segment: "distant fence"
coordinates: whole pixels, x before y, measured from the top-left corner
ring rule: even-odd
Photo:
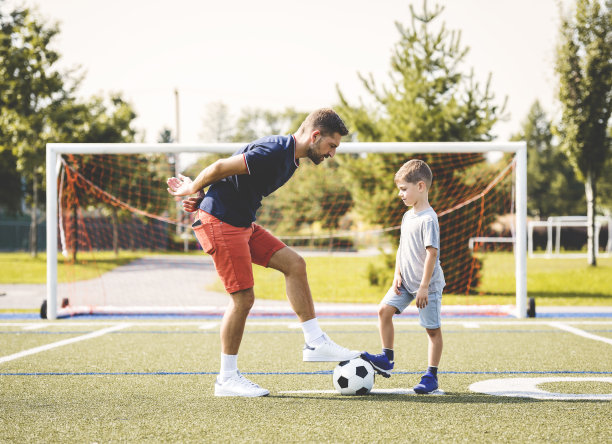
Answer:
[[[4,218],[0,220],[0,251],[30,251],[30,219],[10,219]],[[44,251],[46,247],[46,224],[44,220],[37,225],[37,251]]]
[[[182,241],[178,241],[170,237],[168,224],[163,222],[155,221],[146,225],[135,219],[119,223],[118,228],[118,248],[123,250],[132,249],[171,250],[181,250],[183,246]],[[0,251],[6,252],[21,251],[30,251],[30,219],[23,218],[17,219],[1,218],[0,223]],[[77,237],[81,251],[84,246],[83,242],[87,241],[86,249],[103,250],[109,250],[113,248],[112,233],[112,224],[109,218],[86,218],[86,223],[80,226],[86,228],[84,233],[80,227]],[[44,220],[37,225],[37,251],[46,251],[46,224]],[[191,250],[197,248],[197,243],[194,236],[190,246]],[[134,236],[135,231],[140,235]],[[61,251],[62,246],[58,245]]]

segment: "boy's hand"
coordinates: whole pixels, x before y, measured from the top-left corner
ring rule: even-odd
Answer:
[[[419,287],[419,288],[416,295],[415,302],[416,306],[420,309],[422,309],[426,307],[428,303],[428,288]]]
[[[394,289],[395,293],[399,295],[400,293],[400,287],[402,283],[401,275],[397,273],[394,276],[392,287]]]

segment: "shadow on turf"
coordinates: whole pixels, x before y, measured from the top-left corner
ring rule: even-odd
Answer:
[[[498,404],[502,403],[511,404],[523,404],[537,402],[541,402],[541,400],[530,398],[523,398],[503,396],[497,396],[474,393],[464,393],[446,392],[446,395],[417,395],[395,394],[372,394],[360,396],[345,396],[341,395],[333,396],[319,396],[308,394],[303,395],[297,394],[286,395],[278,394],[279,395],[270,394],[268,397],[272,398],[325,400],[344,402],[354,402],[365,401],[370,402],[373,400],[395,402],[409,402],[449,404],[453,403],[462,404]]]

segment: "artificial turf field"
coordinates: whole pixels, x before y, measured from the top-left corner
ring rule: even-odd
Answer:
[[[293,318],[249,318],[239,357],[239,368],[249,378],[270,390],[271,395],[264,398],[214,398],[213,383],[219,367],[219,319],[155,319],[89,320],[85,318],[59,321],[0,320],[0,442],[336,442],[612,442],[612,394],[604,400],[544,400],[525,397],[497,396],[470,391],[472,383],[493,379],[535,378],[550,377],[556,380],[537,385],[546,392],[599,395],[612,393],[612,318],[571,319],[443,318],[444,349],[439,378],[443,396],[388,393],[349,397],[331,393],[333,363],[303,363],[300,356],[304,336]],[[417,382],[426,365],[427,336],[413,317],[396,317],[396,368],[390,380],[377,376],[374,389],[409,389]],[[376,318],[321,318],[321,326],[336,342],[354,349],[380,350]]]

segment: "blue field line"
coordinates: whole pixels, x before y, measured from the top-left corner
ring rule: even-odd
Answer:
[[[89,320],[93,319],[116,320],[151,319],[173,319],[196,320],[219,320],[223,318],[223,314],[190,315],[176,314],[148,314],[120,315],[89,314],[70,317],[61,317],[65,320],[73,319],[78,320]],[[537,313],[536,319],[565,318],[612,318],[612,311],[586,313],[582,312],[570,313]],[[511,315],[501,314],[489,315],[491,314],[446,314],[441,317],[444,319],[481,319],[485,318],[508,319],[514,319],[515,317]],[[349,318],[362,319],[376,319],[378,315],[374,313],[368,314],[351,313],[337,314],[339,313],[332,314],[320,313],[318,317],[324,319],[345,319]],[[39,313],[0,313],[0,320],[26,320],[41,319]],[[279,314],[264,314],[250,315],[248,319],[272,319],[276,320],[281,319],[286,319],[297,320],[294,314],[277,313]],[[399,318],[418,318],[418,314],[410,314],[399,315]]]
[[[0,376],[187,376],[218,375],[218,372],[182,372],[158,371],[156,372],[0,372]],[[446,375],[528,375],[569,374],[592,375],[611,375],[612,371],[581,371],[560,370],[556,371],[441,371],[437,374]],[[245,375],[270,375],[281,376],[286,375],[290,376],[295,375],[329,375],[333,374],[333,370],[321,370],[323,371],[297,372],[240,372]],[[393,371],[392,375],[415,375],[422,374],[422,371]]]

